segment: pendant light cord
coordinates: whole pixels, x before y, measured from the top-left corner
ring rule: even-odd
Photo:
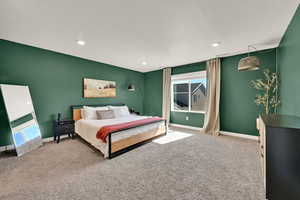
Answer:
[[[275,51],[275,64],[276,78],[276,88],[277,86],[276,93],[276,103],[278,103],[278,91],[279,87],[278,82],[278,46]],[[275,108],[275,113],[277,113],[277,105]]]
[[[252,45],[248,45],[248,58],[250,55],[250,47],[251,47],[256,50],[254,51],[257,51],[257,48]]]

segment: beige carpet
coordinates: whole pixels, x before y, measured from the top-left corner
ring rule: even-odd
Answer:
[[[54,200],[58,199],[75,200],[101,199],[106,200],[133,200],[137,199],[146,200],[263,200],[263,186],[257,149],[257,142],[224,136],[216,137],[198,134],[169,142],[165,141],[160,144],[152,142],[111,160],[104,160],[100,153],[91,148],[79,139],[67,139],[58,144],[52,143],[46,144],[37,150],[18,158],[5,153],[0,154],[0,200]]]

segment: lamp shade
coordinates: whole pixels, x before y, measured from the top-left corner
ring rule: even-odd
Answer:
[[[135,91],[135,86],[131,84],[128,86],[128,90],[131,91]]]
[[[260,66],[260,59],[259,61],[258,57],[254,56],[247,56],[249,57],[242,58],[239,62],[238,69],[239,71],[243,71],[258,70]]]

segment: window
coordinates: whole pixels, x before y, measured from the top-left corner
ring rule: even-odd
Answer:
[[[204,113],[206,105],[207,84],[206,71],[202,71],[198,72],[185,74],[175,75],[172,76],[172,94],[171,111],[176,112],[191,112]]]

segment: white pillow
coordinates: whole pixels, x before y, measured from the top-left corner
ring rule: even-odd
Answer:
[[[108,106],[109,109],[113,111],[116,118],[130,115],[129,110],[127,106]]]
[[[95,107],[87,106],[83,106],[84,109],[88,109],[101,110],[108,110],[109,109],[108,106]]]
[[[83,106],[83,109],[81,109],[81,118],[87,120],[97,120],[98,116],[97,118],[97,114],[96,111],[99,110],[108,110],[108,107],[107,106],[101,107],[95,107]]]

